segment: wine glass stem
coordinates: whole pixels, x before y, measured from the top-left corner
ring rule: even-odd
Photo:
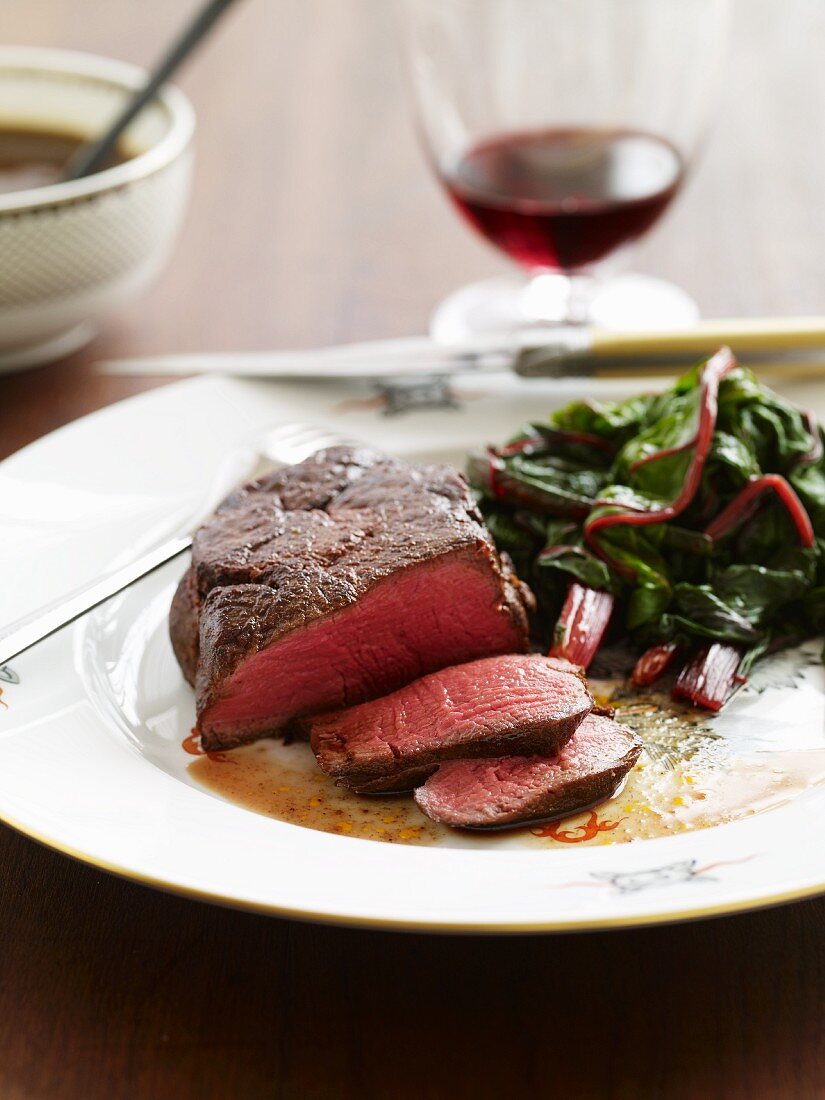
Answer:
[[[586,274],[543,273],[531,277],[522,294],[522,310],[528,323],[568,325],[583,325],[589,323],[590,309],[599,282],[594,276]]]

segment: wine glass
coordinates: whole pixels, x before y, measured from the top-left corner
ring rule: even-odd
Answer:
[[[435,173],[466,222],[522,268],[522,276],[491,279],[459,289],[438,307],[431,322],[432,335],[443,342],[465,342],[479,336],[519,332],[534,325],[598,323],[614,327],[660,327],[690,323],[699,315],[694,302],[683,290],[656,278],[613,274],[631,245],[649,231],[680,192],[704,134],[723,70],[731,0],[400,0],[419,132]]]

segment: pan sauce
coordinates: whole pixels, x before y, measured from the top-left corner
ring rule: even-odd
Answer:
[[[393,843],[432,844],[450,831],[426,819],[409,797],[360,797],[337,787],[333,780],[319,770],[307,743],[287,745],[268,739],[228,752],[201,756],[189,765],[190,774],[201,784],[219,795],[256,812],[288,822],[321,831]]]
[[[485,834],[488,844],[513,839],[529,847],[560,848],[579,843],[596,846],[667,836],[733,821],[783,804],[811,786],[825,781],[825,750],[758,752],[734,756],[726,742],[705,726],[701,715],[657,700],[621,703],[616,718],[634,727],[646,743],[646,750],[617,795],[596,807],[547,826],[535,826]],[[363,797],[347,792],[318,770],[308,744],[265,740],[230,752],[198,757],[188,768],[193,779],[210,791],[248,809],[296,825],[336,834],[392,843],[433,845],[457,840],[457,833],[424,818],[410,797]]]

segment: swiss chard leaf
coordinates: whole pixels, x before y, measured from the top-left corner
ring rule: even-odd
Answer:
[[[817,585],[806,594],[804,602],[804,617],[814,632],[825,632],[825,585]]]
[[[516,456],[504,461],[509,473],[525,483],[547,491],[566,495],[580,501],[590,502],[596,498],[602,488],[607,482],[607,473],[582,464],[560,458],[548,458],[543,461],[521,456]]]
[[[734,564],[721,571],[714,579],[714,590],[718,598],[743,618],[755,626],[766,622],[777,609],[802,597],[810,586],[812,574],[803,568],[786,570],[774,569],[752,564]]]
[[[654,524],[646,527],[616,526],[599,532],[598,540],[602,553],[619,567],[623,576],[633,578],[629,586],[626,622],[629,629],[633,629],[660,616],[670,602],[671,588],[666,562],[659,549],[665,534],[664,525]]]
[[[566,459],[583,467],[596,468],[610,468],[617,449],[611,441],[592,433],[567,431],[546,424],[532,423],[510,440],[503,449],[502,456],[519,453],[536,459],[549,458],[555,461]]]
[[[624,445],[615,462],[613,473],[614,480],[631,486],[643,494],[667,503],[677,496],[682,486],[692,455],[692,446],[697,434],[701,408],[701,389],[694,381],[681,387],[675,387],[657,400],[651,408],[651,417],[656,417]]]
[[[757,477],[762,472],[752,450],[741,439],[727,432],[716,430],[705,468],[704,477],[707,484],[713,484],[718,490],[720,478],[724,478],[725,488],[735,490],[740,488],[753,478]]]
[[[730,540],[722,540],[718,545],[718,552],[746,563],[761,563],[770,562],[776,555],[784,550],[798,545],[798,536],[793,523],[787,511],[773,496],[764,498],[755,514],[743,524],[740,530]]]
[[[825,538],[825,458],[815,462],[801,462],[789,473],[788,478],[791,484],[799,496],[811,519],[816,534]]]
[[[582,432],[599,436],[618,446],[634,436],[646,422],[650,408],[656,397],[648,395],[641,395],[617,403],[574,402],[551,415],[551,424],[560,430]]]
[[[795,406],[760,384],[752,372],[739,369],[721,383],[719,394],[717,428],[736,436],[753,452],[762,470],[786,473],[803,457],[811,451],[811,438],[803,412]]]
[[[487,512],[485,518],[488,529],[499,549],[512,553],[522,553],[534,551],[536,547],[536,537],[519,524],[512,514],[499,510],[492,510]]]
[[[673,604],[675,611],[669,616],[674,625],[692,635],[712,638],[722,641],[755,644],[761,637],[760,633],[745,616],[718,597],[708,585],[693,585],[682,583],[673,586]]]
[[[532,463],[532,470],[526,459],[495,460],[485,453],[471,454],[468,464],[468,476],[473,489],[493,505],[505,504],[510,507],[526,508],[544,515],[568,515],[585,514],[592,502],[590,493],[598,482],[598,474],[585,470],[577,481],[575,470],[571,476],[561,467]]]
[[[655,621],[661,617],[671,600],[671,590],[669,584],[658,574],[647,574],[643,572],[640,576],[639,584],[632,589],[628,601],[625,619],[627,627],[631,631]]]
[[[567,575],[569,580],[576,579],[587,587],[599,589],[613,589],[613,579],[606,564],[583,549],[570,546],[558,546],[549,548],[541,554],[536,563],[537,568],[544,570],[556,570]]]
[[[589,588],[615,590],[616,585],[606,564],[585,548],[581,526],[557,521],[552,521],[547,524],[546,545],[536,561],[536,568],[542,570],[554,570],[566,575],[568,580],[576,579]]]

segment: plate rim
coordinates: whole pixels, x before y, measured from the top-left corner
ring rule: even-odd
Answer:
[[[211,892],[172,881],[91,856],[27,826],[0,810],[0,822],[26,838],[75,861],[142,886],[205,903],[262,915],[338,927],[417,933],[450,934],[503,935],[605,931],[678,924],[775,908],[825,895],[825,881],[795,890],[734,902],[633,916],[559,921],[507,922],[486,920],[479,923],[431,920],[420,921],[403,918],[374,918],[300,909]]]

